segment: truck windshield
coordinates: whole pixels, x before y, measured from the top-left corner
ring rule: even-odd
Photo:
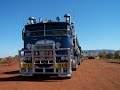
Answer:
[[[46,36],[64,36],[69,35],[69,30],[46,30],[45,33]]]
[[[25,37],[35,37],[40,36],[44,36],[44,31],[26,31],[25,33]]]
[[[68,30],[40,30],[36,31],[26,31],[25,33],[25,37],[35,37],[48,36],[65,36],[70,34],[70,31]]]

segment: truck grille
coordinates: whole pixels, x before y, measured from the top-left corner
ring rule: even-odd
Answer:
[[[54,46],[52,45],[36,45],[34,51],[34,61],[36,65],[34,65],[40,68],[45,68],[43,67],[48,68],[49,68],[53,66],[54,60]]]
[[[35,46],[35,49],[53,49],[53,46],[52,45],[48,45],[44,46],[46,45],[42,46],[44,45],[38,46],[39,45]]]

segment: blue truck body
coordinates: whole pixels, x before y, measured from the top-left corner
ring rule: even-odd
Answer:
[[[75,26],[73,22],[71,22],[71,18],[69,14],[65,14],[64,17],[65,17],[65,21],[60,22],[60,17],[56,17],[57,21],[48,20],[46,21],[41,21],[37,22],[35,18],[34,20],[34,17],[30,17],[29,20],[30,22],[26,25],[25,26],[22,32],[22,38],[24,42],[24,44],[22,50],[19,50],[19,54],[20,58],[19,57],[20,65],[20,72],[22,76],[32,76],[35,74],[47,74],[51,75],[55,74],[59,76],[60,77],[66,77],[71,78],[72,74],[72,71],[77,69],[77,66],[81,64],[82,60],[81,48],[77,39],[76,33],[75,30]]]

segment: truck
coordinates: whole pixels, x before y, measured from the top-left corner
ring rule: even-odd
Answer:
[[[72,72],[77,70],[77,66],[81,64],[82,62],[82,53],[81,55],[82,50],[80,45],[79,44],[78,39],[76,35],[76,32],[74,22],[71,22],[71,18],[70,14],[65,14],[64,17],[65,20],[61,21],[61,17],[57,16],[56,19],[57,20],[52,21],[51,19],[47,20],[42,20],[42,18],[39,18],[38,22],[34,17],[29,17],[29,23],[27,23],[24,27],[22,31],[22,35],[23,43],[24,44],[22,49],[18,51],[19,53],[19,60],[20,72],[21,76],[32,76],[36,74],[41,75],[39,74],[53,75],[57,75],[58,77],[62,77],[71,78],[72,74]]]

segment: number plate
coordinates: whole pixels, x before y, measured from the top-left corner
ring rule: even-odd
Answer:
[[[61,64],[56,64],[56,68],[67,68],[67,64],[63,63],[59,63]]]
[[[32,68],[32,63],[23,63],[22,65],[21,63],[21,68]]]

